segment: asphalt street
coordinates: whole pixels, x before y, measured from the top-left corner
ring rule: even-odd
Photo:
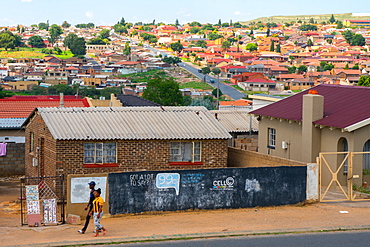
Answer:
[[[197,247],[202,247],[206,246],[215,247],[222,247],[226,246],[241,247],[249,246],[258,247],[282,247],[280,246],[289,247],[316,247],[320,246],[327,247],[346,247],[369,246],[370,238],[370,231],[341,231],[337,232],[325,232],[311,233],[291,234],[269,235],[250,236],[236,237],[216,238],[174,241],[158,242],[147,242],[112,245],[108,245],[111,247],[116,247],[120,246],[131,247],[135,246],[140,247]]]

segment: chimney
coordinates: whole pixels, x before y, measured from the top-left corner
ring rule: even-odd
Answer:
[[[63,108],[64,106],[64,94],[62,93],[60,93],[60,107]]]
[[[309,90],[308,94],[303,96],[302,117],[302,156],[301,158],[303,162],[311,163],[315,163],[321,148],[321,132],[319,128],[315,128],[313,122],[323,118],[324,116],[324,97],[318,94],[316,90]]]

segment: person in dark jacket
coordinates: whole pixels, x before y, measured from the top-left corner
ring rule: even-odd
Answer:
[[[92,211],[93,206],[93,202],[95,198],[94,194],[96,182],[92,181],[88,183],[90,190],[90,194],[89,201],[85,208],[85,210],[89,211],[87,213],[87,214],[84,227],[80,230],[78,230],[79,233],[84,234],[88,227],[91,216],[90,212]]]

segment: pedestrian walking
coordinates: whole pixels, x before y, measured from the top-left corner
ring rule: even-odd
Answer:
[[[91,212],[90,211],[90,215],[93,215],[94,222],[95,228],[95,234],[92,236],[96,237],[98,236],[100,231],[102,230],[103,231],[103,235],[106,235],[106,231],[107,231],[100,222],[101,219],[103,215],[104,214],[103,209],[104,200],[100,197],[101,193],[101,189],[99,188],[93,192],[95,197],[94,201],[93,202],[93,208]]]
[[[95,191],[95,187],[96,183],[94,181],[90,181],[88,184],[90,189],[90,192],[89,201],[85,208],[85,211],[88,211],[87,214],[84,227],[80,230],[78,230],[79,233],[84,234],[87,229],[88,226],[90,221],[91,216],[90,212],[91,213],[93,206],[93,202],[95,198],[93,192]]]

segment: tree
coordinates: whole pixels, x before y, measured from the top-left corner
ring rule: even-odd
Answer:
[[[240,28],[243,26],[238,22],[237,22],[233,24],[233,27],[236,28]]]
[[[342,21],[338,21],[337,24],[336,29],[342,29],[343,27],[343,22]]]
[[[120,24],[116,24],[113,26],[114,32],[121,34],[125,33],[127,34],[128,32],[126,28],[124,28],[126,27]]]
[[[12,33],[8,31],[4,31],[0,33],[0,48],[5,48],[5,50],[11,49],[15,49],[16,39]]]
[[[55,42],[55,41],[59,39],[60,36],[63,32],[62,28],[59,26],[55,24],[54,24],[50,27],[49,31],[50,39],[49,37],[49,41],[53,46]]]
[[[223,23],[220,25],[223,27],[229,27],[229,23],[227,22]]]
[[[272,40],[270,47],[270,51],[273,52],[275,49],[274,40]]]
[[[344,68],[346,70],[350,69],[349,68],[349,66],[347,62]]]
[[[200,26],[202,25],[198,22],[196,21],[192,21],[194,22],[189,23],[189,26],[193,26],[192,27],[196,26]]]
[[[350,44],[353,46],[364,46],[366,42],[365,43],[365,38],[360,34],[355,34],[352,39]]]
[[[178,19],[176,19],[175,24],[175,26],[179,26],[180,25]]]
[[[216,75],[217,75],[217,89],[213,90],[212,94],[216,96],[217,100],[217,111],[219,108],[219,98],[222,94],[222,93],[219,88],[219,76],[221,72],[220,68],[215,67],[215,68],[212,69],[212,73]]]
[[[222,25],[221,20],[222,19],[219,19],[218,24],[218,26],[221,26]]]
[[[302,25],[298,28],[302,31],[317,31],[317,26],[309,24],[304,24]]]
[[[212,96],[205,96],[202,98],[198,98],[198,97],[191,100],[190,106],[203,106],[207,108],[209,110],[214,110],[215,108],[214,101]]]
[[[357,70],[359,69],[359,65],[357,64],[356,64],[350,69]]]
[[[313,44],[312,40],[310,39],[307,40],[307,45],[310,46],[314,45]]]
[[[279,42],[276,46],[276,51],[277,53],[281,53],[281,46]]]
[[[190,29],[190,33],[195,34],[199,32],[200,30],[200,28],[196,27],[191,27]]]
[[[259,48],[258,47],[256,43],[248,43],[246,47],[246,50],[249,50],[250,52],[255,51]]]
[[[313,18],[311,17],[309,21],[309,23],[314,24],[315,22]]]
[[[39,23],[38,26],[39,29],[42,30],[47,30],[48,26],[46,23]]]
[[[206,75],[210,73],[211,71],[210,67],[205,67],[201,69],[201,73],[204,74],[204,81],[206,81]]]
[[[70,49],[71,46],[74,41],[75,40],[79,37],[77,35],[73,33],[69,33],[64,39],[63,43],[64,45],[64,47],[68,47]]]
[[[165,57],[162,60],[163,62],[174,65],[178,65],[177,64],[182,62],[180,58],[176,57],[169,56]]]
[[[72,42],[69,47],[72,53],[76,56],[81,56],[86,55],[86,43],[84,38],[82,37],[76,37]]]
[[[143,93],[143,98],[154,102],[164,106],[174,106],[183,104],[183,96],[179,88],[179,84],[171,78],[170,79],[158,77],[155,77],[149,80],[146,88]]]
[[[226,51],[228,49],[231,47],[231,43],[230,42],[226,40],[227,41],[223,41],[221,45],[222,50]]]
[[[333,14],[332,14],[328,22],[333,24],[333,23],[337,22],[336,21]]]
[[[351,41],[354,35],[354,33],[349,30],[345,30],[342,34],[343,35],[345,39],[348,44],[351,44]]]
[[[206,48],[207,46],[207,42],[204,40],[198,40],[195,44],[195,46],[203,48]]]
[[[45,47],[45,45],[43,40],[40,36],[36,35],[33,36],[28,39],[28,44],[32,46],[31,47],[41,48]]]
[[[178,53],[179,53],[183,50],[183,46],[180,42],[179,40],[178,42],[177,42],[170,44],[170,48],[174,51]]]
[[[123,53],[124,55],[129,56],[131,53],[131,48],[129,44],[131,43],[127,42],[125,44],[125,49],[124,47]]]
[[[212,32],[208,34],[208,39],[211,40],[215,40],[223,37],[223,36],[213,32]]]
[[[3,98],[14,96],[12,95],[16,94],[10,91],[3,90],[2,86],[0,84],[0,99],[4,99]]]
[[[98,45],[105,45],[106,43],[100,38],[92,38],[94,39],[90,39],[87,43],[87,44]]]
[[[122,17],[118,24],[119,24],[123,26],[126,24],[124,17]]]
[[[357,85],[360,86],[365,86],[369,87],[370,85],[370,76],[368,76],[362,75],[359,80]]]
[[[109,39],[110,35],[110,30],[106,29],[102,29],[99,33],[99,36],[98,37],[103,40],[106,39],[111,40]]]
[[[298,67],[298,72],[302,73],[307,71],[307,67],[308,66],[302,65]]]
[[[293,74],[296,73],[297,68],[294,66],[290,67],[288,67],[288,72],[289,74]]]
[[[70,24],[66,21],[64,21],[61,26],[64,28],[68,28],[72,25]]]

